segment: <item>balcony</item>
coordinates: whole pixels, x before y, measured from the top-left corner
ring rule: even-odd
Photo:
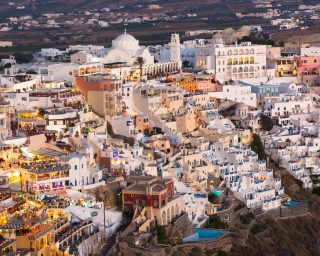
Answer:
[[[61,231],[56,234],[55,237],[55,241],[57,242],[61,242],[68,239],[69,238],[78,231],[79,231],[84,227],[89,225],[92,224],[92,220],[87,220],[85,221],[80,222],[73,224],[72,224],[65,228]]]
[[[44,225],[37,226],[33,229],[29,231],[31,232],[28,234],[27,233],[28,240],[34,240],[54,230],[54,225],[48,224],[42,224]]]
[[[62,164],[56,161],[41,161],[39,162],[33,162],[23,163],[21,164],[21,168],[25,169],[30,172],[33,173],[37,174],[41,174],[60,171],[65,171],[70,169],[70,166],[66,164]]]

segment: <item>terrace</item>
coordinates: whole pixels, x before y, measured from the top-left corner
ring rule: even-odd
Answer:
[[[66,164],[62,164],[57,161],[52,160],[50,161],[45,161],[33,162],[23,163],[21,164],[21,168],[25,169],[29,172],[37,174],[41,174],[55,172],[59,172],[63,173],[63,171],[66,171],[70,169],[70,166]]]
[[[63,242],[63,241],[68,239],[69,238],[75,233],[84,227],[89,225],[92,224],[92,220],[84,220],[86,221],[76,222],[78,223],[73,223],[69,225],[55,235],[55,241],[58,242]]]
[[[54,225],[50,224],[41,224],[37,226],[35,226],[32,230],[31,228],[30,233],[27,234],[28,240],[34,240],[54,230]]]
[[[1,241],[0,242],[0,253],[4,253],[0,255],[9,255],[6,253],[10,253],[12,252],[13,254],[13,248],[15,241],[16,240],[10,239],[5,239]]]

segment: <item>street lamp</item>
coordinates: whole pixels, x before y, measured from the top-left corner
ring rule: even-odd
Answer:
[[[20,189],[22,193],[22,177],[21,170],[19,174],[20,178]]]

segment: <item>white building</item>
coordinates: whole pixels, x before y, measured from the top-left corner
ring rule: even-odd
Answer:
[[[287,94],[282,94],[278,97],[267,97],[264,109],[266,114],[272,118],[274,123],[283,126],[290,124],[289,116],[297,114],[305,114],[313,112],[315,107],[315,103],[311,97],[305,97],[299,93],[289,93]]]
[[[253,45],[249,42],[244,42],[240,44],[230,45],[225,45],[221,40],[214,43],[196,48],[195,55],[195,67],[204,69],[215,74],[216,78],[221,82],[232,80],[239,80],[247,78],[260,78],[266,76],[266,45]]]
[[[92,45],[71,45],[70,47],[65,50],[68,52],[82,51],[93,54],[94,55],[101,55],[105,49],[105,47],[104,46]]]
[[[304,47],[306,48],[301,48],[300,51],[300,55],[303,56],[320,56],[320,47]]]
[[[145,65],[149,65],[154,64],[154,57],[150,53],[147,47],[139,45],[139,41],[125,31],[124,33],[115,38],[112,42],[112,48],[106,49],[102,57],[101,61],[104,63],[110,63],[125,62],[129,66],[133,65],[137,57],[142,57],[145,61]]]
[[[43,57],[53,57],[51,58],[64,54],[65,52],[55,48],[42,48],[40,54]]]
[[[69,184],[71,188],[78,189],[87,189],[102,185],[105,183],[102,181],[102,169],[98,168],[98,166],[91,166],[88,160],[88,156],[84,154],[72,154],[61,158],[61,161],[64,162],[70,166],[69,177]]]
[[[222,92],[212,92],[208,94],[211,96],[220,99],[229,100],[234,101],[239,103],[243,103],[249,106],[253,107],[257,107],[257,99],[256,94],[251,92],[251,88],[250,86],[232,85],[225,85]]]
[[[82,64],[74,63],[61,63],[48,65],[48,76],[44,79],[47,81],[65,81],[74,83],[75,81],[75,76],[88,74],[92,74],[101,73],[102,69],[102,64],[99,62],[93,62],[91,63],[86,63]]]
[[[170,52],[170,61],[181,61],[181,54],[180,47],[181,47],[180,43],[180,39],[179,34],[175,34],[177,33],[171,35]]]

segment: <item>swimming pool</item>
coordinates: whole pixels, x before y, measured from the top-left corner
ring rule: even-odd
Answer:
[[[217,190],[210,192],[216,196],[218,196],[218,197],[222,195],[223,191],[221,190]]]
[[[224,232],[223,230],[205,229],[195,229],[194,232],[194,234],[184,238],[183,241],[184,242],[186,243],[204,241],[210,241],[215,240],[222,236]]]
[[[207,198],[207,197],[206,193],[195,193],[193,194],[194,198]]]
[[[302,201],[289,201],[284,203],[283,204],[283,205],[288,206],[296,206],[304,204],[306,204],[306,202]]]

